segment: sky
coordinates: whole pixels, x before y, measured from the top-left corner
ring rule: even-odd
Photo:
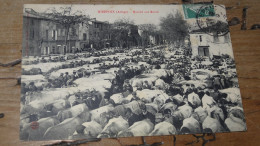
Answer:
[[[178,11],[182,12],[182,6],[180,5],[72,5],[72,11],[76,11],[77,10],[81,11],[84,15],[90,15],[91,18],[95,18],[100,21],[107,21],[111,23],[118,19],[127,18],[134,21],[134,23],[138,25],[141,24],[152,24],[159,25],[160,23],[160,18],[163,17],[167,16],[167,14],[171,13],[175,13]],[[25,7],[23,8],[31,8],[35,10],[37,12],[43,12],[52,7],[58,8],[66,6],[71,6],[69,5],[62,5],[36,4],[27,4],[23,6]],[[153,13],[150,12],[153,11]]]

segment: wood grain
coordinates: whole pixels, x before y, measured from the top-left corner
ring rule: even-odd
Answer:
[[[217,145],[226,146],[235,145],[233,146],[242,145],[251,146],[260,145],[260,93],[260,31],[258,30],[240,30],[241,26],[242,25],[230,26],[231,36],[234,54],[236,62],[239,81],[247,123],[248,132],[220,133],[216,134],[216,140],[209,143],[206,145]],[[76,4],[158,4],[165,4],[176,3],[181,4],[181,0],[162,0],[158,1],[154,0],[114,0],[110,1],[104,0],[98,0],[94,1],[90,0],[0,0],[0,21],[0,63],[6,63],[21,58],[22,36],[22,12],[23,4],[39,3]],[[0,119],[0,145],[6,146],[7,145],[40,145],[53,143],[53,141],[41,142],[42,141],[32,142],[24,142],[19,140],[19,120],[20,98],[20,86],[16,85],[17,82],[14,78],[20,77],[21,65],[17,65],[13,67],[0,67],[0,112],[5,114],[4,118]],[[242,11],[244,7],[248,7],[247,22],[247,29],[248,29],[254,24],[260,24],[260,4],[259,0],[215,0],[214,4],[223,4],[227,7],[231,7],[231,9],[227,10],[227,15],[229,20],[234,17],[238,17],[242,21]],[[120,145],[141,144],[142,142],[140,137],[134,137],[136,138],[103,139],[99,142],[94,142],[87,144],[92,146],[111,145],[115,146]],[[147,137],[146,140],[149,143],[164,141],[164,145],[173,145],[173,136],[159,136],[157,137]],[[176,143],[178,145],[184,145],[189,142],[190,142],[196,139],[190,135],[178,135]],[[194,2],[208,1],[212,0],[194,0]],[[200,141],[197,145],[201,145]]]

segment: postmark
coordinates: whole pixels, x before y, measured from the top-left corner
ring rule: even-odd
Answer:
[[[222,36],[226,35],[229,31],[229,29],[226,14],[222,13],[221,9],[225,9],[225,7],[221,5],[211,5],[213,6],[215,11],[214,12],[214,17],[202,17],[204,12],[206,8],[209,9],[207,5],[202,5],[198,10],[196,16],[196,22],[200,30],[210,35],[215,36]]]

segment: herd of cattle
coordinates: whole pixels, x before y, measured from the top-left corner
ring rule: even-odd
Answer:
[[[240,93],[238,86],[236,72],[233,59],[227,55],[222,55],[218,59],[196,56],[192,56],[191,51],[185,48],[170,49],[165,46],[155,46],[157,47],[143,49],[135,48],[127,50],[116,48],[90,52],[38,58],[23,58],[23,65],[20,128],[20,139],[25,140],[75,139],[91,138],[164,135],[199,133],[209,133],[235,131],[242,131],[246,130],[246,126]]]

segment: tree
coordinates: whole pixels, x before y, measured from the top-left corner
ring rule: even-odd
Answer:
[[[138,29],[137,27],[132,20],[128,19],[119,19],[114,22],[110,31],[111,31],[111,42],[115,45],[113,46],[118,46],[122,48],[124,48],[128,47],[132,45],[135,45],[137,42],[138,37],[141,37],[138,34]]]
[[[58,24],[59,24],[65,28],[65,37],[64,44],[66,47],[67,49],[68,41],[69,31],[74,25],[85,22],[87,25],[90,18],[91,17],[84,15],[83,15],[81,11],[77,11],[73,12],[72,9],[72,4],[71,6],[61,7],[58,9],[57,9],[54,7],[47,9],[45,12],[41,13],[42,16]]]
[[[186,21],[184,20],[183,19],[182,15],[178,12],[174,15],[173,13],[169,13],[166,17],[161,18],[160,26],[161,28],[162,33],[165,35],[165,40],[166,38],[167,43],[173,44],[178,43],[178,44],[184,42],[184,40],[188,34],[188,25]]]
[[[142,39],[142,46],[144,47],[151,43],[151,42],[150,41],[150,36],[155,37],[160,34],[159,33],[159,32],[156,25],[152,24],[142,24],[138,26],[139,30],[140,30],[140,34]],[[152,43],[156,43],[157,42],[152,42]]]

